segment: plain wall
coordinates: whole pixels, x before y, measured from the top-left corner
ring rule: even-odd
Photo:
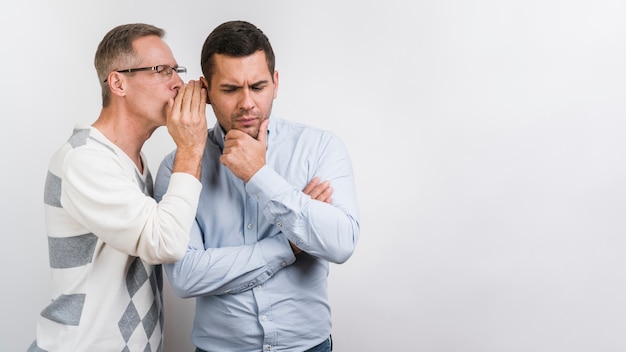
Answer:
[[[626,351],[626,307],[626,141],[626,2],[621,0],[431,1],[185,1],[33,1],[11,1],[0,9],[1,159],[4,165],[0,185],[1,262],[0,351],[25,351],[35,336],[36,317],[49,300],[50,281],[43,211],[43,188],[49,157],[68,137],[75,123],[91,123],[96,119],[102,102],[92,58],[99,40],[113,26],[129,22],[148,22],[164,28],[178,63],[189,68],[186,80],[200,77],[199,54],[204,37],[220,22],[235,19],[249,20],[264,30],[275,47],[281,87],[273,110],[279,116],[334,131],[346,144],[353,158],[361,217],[361,240],[353,257],[344,265],[332,265],[329,281],[336,351],[532,352]],[[193,351],[189,336],[193,315],[193,301],[178,299],[167,289],[165,352]],[[173,144],[162,127],[144,147],[153,173]]]

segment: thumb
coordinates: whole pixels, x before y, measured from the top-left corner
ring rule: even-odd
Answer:
[[[173,113],[175,102],[174,98],[169,98],[166,105],[166,121],[170,121],[173,114]]]
[[[260,142],[264,142],[262,143],[266,144],[267,138],[267,127],[269,123],[269,118],[268,116],[260,125],[258,134],[257,139]]]

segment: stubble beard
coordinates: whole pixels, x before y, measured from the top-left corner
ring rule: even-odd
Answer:
[[[265,115],[261,113],[256,113],[253,111],[247,111],[241,112],[235,115],[231,118],[232,124],[232,128],[246,133],[252,137],[252,138],[257,139],[259,134],[259,129],[262,122],[269,118],[271,111],[271,104]],[[237,120],[244,116],[252,116],[256,117],[256,125],[245,128],[241,128],[237,127]]]

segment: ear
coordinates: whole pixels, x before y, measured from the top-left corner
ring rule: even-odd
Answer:
[[[211,105],[209,93],[209,88],[208,81],[204,78],[206,77],[201,76],[200,79],[201,82],[203,87],[206,88],[207,96],[206,103],[207,105]]]
[[[117,72],[111,72],[107,79],[107,83],[112,94],[120,96],[126,96],[126,87],[125,83],[124,76]]]
[[[279,74],[277,70],[275,70],[274,73],[274,85],[273,98],[275,99],[277,98],[277,94],[279,85]]]

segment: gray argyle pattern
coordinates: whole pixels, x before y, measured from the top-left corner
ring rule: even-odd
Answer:
[[[129,269],[126,278],[126,286],[130,297],[130,301],[123,315],[119,321],[118,326],[124,340],[128,342],[137,329],[143,329],[149,340],[156,330],[160,335],[164,320],[163,313],[163,306],[162,287],[163,283],[162,274],[162,269],[160,265],[155,266],[152,275],[149,276],[141,259],[136,258]],[[132,300],[134,296],[144,285],[148,286],[152,292],[155,298],[151,307],[145,315],[141,317]],[[145,352],[153,352],[148,342],[146,346]],[[157,352],[162,352],[162,339],[156,351]],[[122,350],[127,351],[128,349]]]

